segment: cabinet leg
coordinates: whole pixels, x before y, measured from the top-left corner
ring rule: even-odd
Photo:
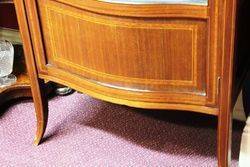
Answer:
[[[48,118],[48,101],[46,95],[46,90],[44,81],[39,79],[38,84],[38,86],[32,86],[32,91],[34,103],[36,115],[37,123],[37,128],[34,144],[37,145],[41,142],[43,136],[46,129]]]
[[[40,143],[46,128],[48,116],[48,102],[46,96],[45,85],[44,80],[39,79],[37,71],[37,69],[34,58],[33,44],[31,42],[31,38],[29,30],[29,26],[26,13],[27,13],[24,1],[14,0],[14,3],[18,19],[20,32],[23,43],[24,50],[25,56],[25,61],[27,66],[27,70],[29,75],[32,94],[33,99],[36,113],[37,123],[37,130],[35,140],[34,142],[36,146]]]
[[[221,167],[226,167],[230,166],[231,160],[231,144],[232,126],[232,115],[231,111],[229,112],[225,112],[221,111],[218,117],[217,143],[217,148],[218,166]]]

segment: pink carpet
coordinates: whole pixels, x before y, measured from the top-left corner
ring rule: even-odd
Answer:
[[[49,107],[50,110],[48,127],[45,135],[45,139],[43,143],[37,147],[32,144],[35,131],[35,117],[33,103],[29,100],[22,100],[15,104],[8,107],[1,108],[0,113],[0,166],[84,166],[88,167],[95,166],[170,166],[210,166],[212,167],[217,165],[216,152],[216,117],[208,116],[186,112],[146,110],[131,108],[100,101],[79,93],[75,93],[65,97],[55,97],[49,101]],[[232,166],[237,166],[241,135],[243,126],[242,123],[234,122],[232,155],[233,153]]]

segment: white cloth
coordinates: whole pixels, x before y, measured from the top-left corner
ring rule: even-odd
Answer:
[[[250,163],[250,116],[249,116],[246,122],[246,125],[243,132],[242,136],[241,145],[239,161],[239,166],[242,167],[249,167]]]

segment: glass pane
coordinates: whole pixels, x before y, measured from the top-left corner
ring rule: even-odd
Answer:
[[[101,1],[113,3],[130,4],[183,4],[196,5],[200,5],[207,6],[208,4],[208,0],[99,0]]]

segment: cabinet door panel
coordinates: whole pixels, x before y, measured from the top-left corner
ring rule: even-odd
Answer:
[[[58,68],[79,76],[97,84],[110,88],[130,91],[135,92],[143,92],[154,95],[161,92],[162,102],[167,96],[175,94],[187,99],[195,104],[205,104],[207,96],[210,92],[207,89],[208,82],[206,77],[209,72],[206,67],[208,63],[207,52],[208,48],[207,29],[207,24],[206,20],[189,19],[147,18],[135,18],[119,17],[97,14],[52,1],[41,1],[39,4],[39,9],[42,31],[45,37],[44,40],[47,64],[53,67]],[[193,94],[193,99],[189,97]]]

